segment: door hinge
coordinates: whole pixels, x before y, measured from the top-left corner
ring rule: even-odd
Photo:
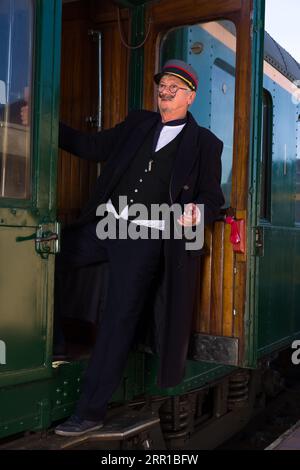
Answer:
[[[255,230],[255,255],[258,256],[264,256],[264,232],[263,227],[256,227]]]

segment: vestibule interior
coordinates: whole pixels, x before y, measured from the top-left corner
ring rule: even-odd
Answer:
[[[63,4],[62,19],[60,112],[60,120],[77,129],[93,134],[103,128],[111,128],[127,115],[128,64],[128,50],[123,45],[120,39],[120,27],[125,36],[128,32],[128,10],[124,9],[119,10],[120,22],[118,20],[118,6],[109,0],[94,1],[90,0],[78,0],[74,1],[64,0]],[[62,301],[65,309],[64,330],[70,354],[74,356],[88,350],[95,337],[95,318],[91,318],[85,313],[90,311],[88,302],[99,303],[99,316],[103,307],[103,291],[107,274],[105,266],[86,270],[82,269],[65,280],[65,290]],[[57,186],[58,218],[63,227],[69,225],[77,218],[88,199],[97,177],[101,170],[100,165],[79,158],[60,149],[58,164],[58,182]],[[81,289],[83,296],[76,296],[76,302],[72,294],[77,286]],[[97,290],[91,286],[97,285]]]
[[[130,19],[129,11],[123,8],[119,10],[115,3],[109,0],[95,1],[63,1],[61,76],[61,103],[60,116],[63,121],[75,128],[92,133],[102,128],[112,127],[126,116],[128,108],[129,49],[125,47],[121,38],[122,32],[127,38]],[[212,130],[224,141],[222,185],[226,200],[226,207],[230,206],[232,176],[236,78],[236,32],[233,22],[220,20],[177,28],[168,27],[160,37],[159,46],[147,56],[149,45],[145,47],[145,72],[146,108],[153,96],[153,89],[148,93],[150,79],[147,75],[147,66],[150,55],[158,66],[170,58],[182,59],[192,64],[198,71],[200,80],[198,99],[191,110],[199,124]],[[234,318],[234,254],[230,240],[230,228],[221,221],[206,229],[205,238],[205,254],[201,260],[197,295],[195,301],[194,332],[227,337],[241,336],[242,323]],[[60,151],[58,171],[58,216],[63,225],[68,225],[78,216],[90,193],[100,169],[96,164],[82,160],[65,152]],[[88,305],[75,302],[68,296],[68,310],[79,319],[66,320],[65,329],[70,343],[84,342],[90,345],[95,335],[95,329],[87,317]],[[95,271],[81,271],[86,286],[85,297],[99,304],[99,315],[103,307],[104,291],[106,278],[105,269],[101,271],[95,267]],[[95,282],[100,288],[86,296],[87,291]],[[151,35],[155,33],[155,24],[148,40],[157,43]],[[70,281],[70,293],[73,288]]]

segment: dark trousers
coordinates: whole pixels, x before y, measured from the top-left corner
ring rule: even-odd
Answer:
[[[156,239],[99,239],[96,234],[96,221],[74,229],[66,229],[63,233],[60,253],[57,257],[56,270],[56,282],[61,284],[59,288],[63,288],[63,275],[65,268],[84,266],[109,261],[109,282],[105,310],[98,329],[96,342],[86,371],[82,393],[78,403],[76,413],[82,418],[93,420],[100,420],[104,417],[109,400],[120,383],[141,314],[149,293],[149,288],[159,268],[162,250],[162,238]]]

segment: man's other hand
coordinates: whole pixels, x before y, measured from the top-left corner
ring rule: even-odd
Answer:
[[[187,227],[197,225],[200,223],[201,219],[201,213],[199,209],[196,204],[192,203],[190,203],[185,206],[185,210],[184,212],[177,221],[181,226],[185,226]]]

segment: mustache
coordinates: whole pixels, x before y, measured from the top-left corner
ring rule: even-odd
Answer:
[[[169,101],[173,100],[174,97],[173,96],[162,93],[159,93],[159,98],[162,99]]]

